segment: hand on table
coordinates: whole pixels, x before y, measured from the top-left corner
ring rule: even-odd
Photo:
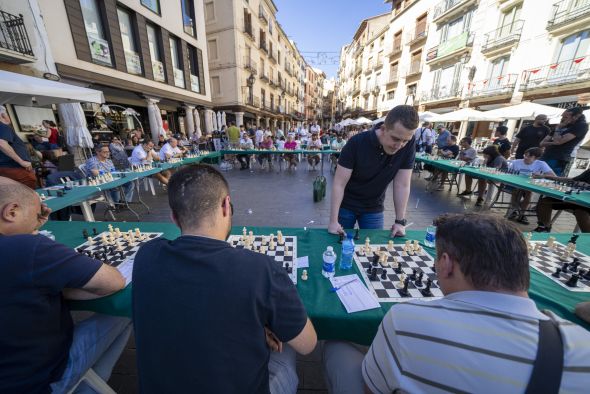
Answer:
[[[344,230],[342,226],[337,222],[335,223],[330,223],[328,227],[328,232],[331,234],[344,234]]]
[[[265,327],[266,342],[270,349],[275,352],[282,352],[282,342],[278,340],[274,333],[267,328]]]
[[[404,237],[406,234],[405,230],[405,226],[396,223],[392,226],[391,231],[390,237]]]

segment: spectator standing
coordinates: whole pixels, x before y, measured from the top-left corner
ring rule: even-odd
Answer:
[[[497,146],[499,152],[504,158],[508,159],[510,156],[511,148],[511,144],[507,137],[508,128],[505,126],[498,126],[495,131],[495,135],[496,139],[494,140],[493,144]]]
[[[436,143],[439,149],[445,147],[447,143],[448,139],[448,137],[452,134],[443,126],[438,124],[437,129],[438,134],[436,139]]]
[[[514,155],[516,159],[523,159],[524,152],[530,148],[539,147],[542,140],[550,133],[550,129],[546,125],[547,119],[547,115],[539,114],[541,115],[536,116],[532,125],[529,125],[519,131],[520,132],[516,135],[512,144],[511,155]]]
[[[429,122],[424,122],[421,128],[417,129],[415,133],[416,145],[416,152],[424,152],[428,154],[432,154],[432,146],[434,142],[434,133],[430,126],[431,126]]]

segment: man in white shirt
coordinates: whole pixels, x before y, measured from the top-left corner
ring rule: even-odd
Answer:
[[[430,122],[424,122],[421,127],[416,130],[415,134],[416,148],[416,152],[424,152],[431,155],[432,150],[432,146],[434,142],[434,133],[430,126]]]
[[[311,138],[308,142],[307,149],[310,150],[316,150],[320,151],[323,146],[319,138],[319,134],[311,134]],[[310,166],[310,170],[316,171],[316,166],[320,163],[320,154],[308,154],[307,160]]]
[[[264,138],[264,131],[262,127],[258,127],[255,133],[255,137],[254,144],[256,148],[258,148],[262,142]]]
[[[136,166],[147,165],[152,164],[154,160],[159,161],[159,156],[154,150],[154,145],[152,141],[145,139],[144,142],[135,147],[129,160],[130,160],[131,165]],[[169,170],[165,170],[153,175],[153,177],[160,181],[162,184],[167,185],[171,174]]]
[[[384,317],[371,346],[365,356],[355,347],[347,343],[329,342],[324,345],[324,360],[329,392],[340,393],[392,393],[470,392],[521,393],[527,392],[539,348],[539,334],[549,332],[549,339],[543,337],[542,348],[563,347],[562,354],[551,353],[549,357],[563,357],[563,369],[557,371],[562,380],[542,380],[549,386],[546,392],[580,393],[587,391],[590,378],[590,332],[549,312],[542,313],[528,296],[530,278],[529,257],[526,241],[518,228],[506,220],[489,215],[473,214],[442,215],[436,221],[436,277],[440,288],[445,296],[436,300],[414,299],[394,305]],[[465,242],[465,234],[469,234],[469,242]]]
[[[163,145],[159,152],[159,157],[160,161],[167,161],[172,158],[181,158],[183,154],[183,150],[178,146],[178,141],[173,137],[168,140],[168,142]]]
[[[319,134],[321,129],[319,125],[315,122],[314,122],[310,129],[311,134]]]
[[[509,168],[515,171],[519,171],[522,175],[548,175],[555,176],[554,172],[545,161],[539,160],[543,153],[543,148],[534,147],[528,149],[524,152],[523,159],[518,159],[509,161]],[[514,189],[504,186],[505,189],[512,190],[511,197],[511,207],[508,216],[508,220],[515,220],[528,226],[529,222],[525,215],[531,200],[532,192],[520,189]]]
[[[304,124],[298,130],[298,134],[302,143],[306,143],[308,138],[309,133],[308,132],[307,126],[308,125]]]

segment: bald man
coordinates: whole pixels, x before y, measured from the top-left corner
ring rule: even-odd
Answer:
[[[74,326],[65,299],[93,299],[110,294],[123,288],[126,281],[116,269],[83,255],[38,233],[38,229],[45,224],[51,210],[41,203],[37,194],[25,185],[4,177],[0,177],[0,249],[2,253],[0,299],[0,392],[44,393],[51,392],[68,393],[90,367],[106,381],[129,338],[131,327],[130,319],[96,314]]]

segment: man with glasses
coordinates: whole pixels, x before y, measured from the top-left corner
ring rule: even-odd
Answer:
[[[309,354],[317,343],[315,331],[295,288],[285,270],[270,257],[249,250],[232,248],[226,241],[231,231],[233,211],[228,183],[220,172],[208,165],[196,164],[181,168],[172,177],[169,184],[168,195],[172,221],[180,228],[181,236],[171,241],[162,237],[144,244],[136,255],[133,273],[133,312],[140,391],[144,393],[182,392],[215,393],[296,393],[298,382],[295,366],[297,353]]]
[[[135,166],[147,165],[152,164],[154,160],[157,161],[159,160],[159,156],[154,150],[154,143],[150,140],[145,139],[144,142],[135,147],[129,160],[132,165]],[[153,175],[154,179],[155,178],[163,184],[167,185],[169,181],[171,175],[170,171],[166,170]]]
[[[84,168],[86,175],[95,177],[116,171],[114,164],[110,159],[110,151],[108,145],[104,144],[97,144],[95,148],[96,155],[88,159],[84,164]],[[128,202],[132,201],[134,186],[132,182],[128,182],[122,186],[125,197],[125,201]],[[118,188],[110,190],[110,195],[113,201],[118,203],[121,202],[121,196]]]

